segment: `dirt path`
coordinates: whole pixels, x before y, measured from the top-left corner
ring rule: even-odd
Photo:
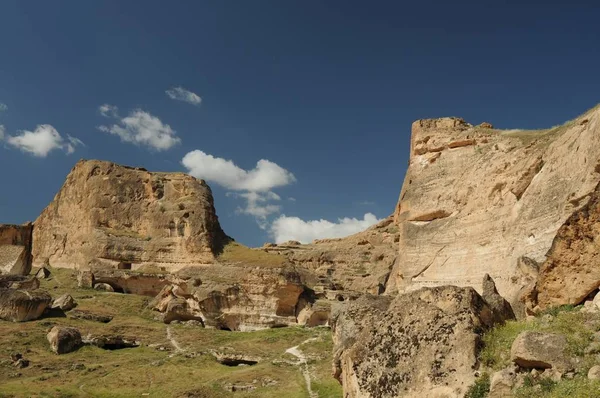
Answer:
[[[308,366],[307,359],[303,352],[300,349],[301,346],[309,342],[317,340],[319,338],[309,338],[298,345],[287,349],[285,352],[294,356],[298,359],[297,366],[300,366],[304,377],[308,393],[310,398],[319,398],[318,394],[312,390],[311,383],[311,377],[310,372]]]
[[[176,353],[184,352],[185,350],[181,348],[181,347],[179,344],[172,335],[171,329],[168,325],[167,329],[166,327],[167,339],[174,348]]]

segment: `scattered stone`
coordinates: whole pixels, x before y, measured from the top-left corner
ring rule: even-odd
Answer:
[[[66,293],[54,300],[51,307],[53,309],[59,309],[63,311],[68,311],[76,307],[77,303],[70,294]]]
[[[78,329],[70,327],[66,327],[54,326],[47,336],[52,351],[58,354],[65,354],[77,350],[82,344],[81,334]]]
[[[480,124],[477,127],[484,129],[492,129],[495,127],[490,123],[488,122],[484,122]]]
[[[224,389],[227,391],[234,392],[248,392],[252,391],[256,389],[256,386],[252,384],[236,384],[228,383],[224,385]]]
[[[24,368],[28,367],[30,363],[29,360],[23,358],[19,358],[14,364],[14,366],[21,369]]]
[[[68,313],[68,317],[73,319],[77,319],[88,320],[102,323],[106,323],[110,322],[113,318],[112,316],[104,314],[93,313],[91,312],[79,310],[73,310]]]
[[[511,320],[515,319],[515,315],[510,305],[498,292],[494,280],[487,274],[485,274],[483,279],[482,288],[482,296],[483,298],[491,308],[494,318],[494,323],[503,323],[507,320]]]
[[[135,348],[140,346],[142,344],[136,338],[126,337],[119,335],[110,335],[99,335],[95,336],[91,335],[86,336],[83,340],[83,344],[92,345],[103,349],[110,350],[114,350],[126,348]]]
[[[44,266],[42,266],[35,274],[35,278],[38,279],[46,279],[50,277],[51,273],[51,271],[47,268]]]
[[[15,352],[10,354],[10,358],[12,362],[16,362],[18,360],[22,358],[22,354],[20,353]]]
[[[82,363],[76,363],[72,365],[70,369],[72,370],[70,371],[76,371],[85,370],[86,368],[86,366]]]
[[[541,377],[544,378],[549,379],[555,382],[559,382],[562,378],[563,377],[563,373],[556,369],[551,368],[547,368],[549,369],[545,369],[541,374]]]
[[[106,283],[97,283],[94,285],[94,289],[100,291],[110,292],[114,292],[114,288],[110,285]]]
[[[39,288],[40,286],[40,282],[37,278],[33,277],[22,281],[18,281],[14,282],[11,286],[11,288],[16,289],[31,290],[35,290]]]
[[[486,398],[513,398],[512,390],[516,383],[516,373],[514,369],[508,368],[494,373],[491,378],[490,386],[490,390]]]
[[[597,354],[600,353],[600,342],[596,341],[595,341],[593,342],[592,342],[585,348],[584,353],[587,355]]]
[[[28,321],[38,319],[46,309],[52,300],[51,296],[46,292],[38,290],[28,291],[30,290],[0,289],[0,319],[16,322]]]
[[[228,366],[255,365],[261,361],[261,358],[247,355],[243,354],[229,353],[224,353],[212,351],[211,353],[219,363]]]
[[[94,275],[91,271],[87,270],[83,270],[85,271],[79,271],[77,278],[79,288],[90,288],[90,289],[94,287],[95,279]]]
[[[511,349],[511,360],[520,367],[528,369],[543,369],[552,368],[561,371],[570,370],[572,365],[566,352],[567,346],[567,340],[565,336],[557,334],[531,331],[526,331],[519,334],[513,343]]]
[[[592,367],[591,367],[587,375],[588,379],[595,380],[600,380],[600,365],[596,365]]]

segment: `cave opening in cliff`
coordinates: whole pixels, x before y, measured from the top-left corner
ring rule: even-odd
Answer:
[[[105,344],[101,347],[102,349],[111,351],[116,350],[131,348],[135,348],[139,347],[139,345],[135,343],[123,342],[119,342],[121,343],[115,343]]]
[[[130,262],[119,262],[118,265],[118,269],[129,270],[133,269],[132,268],[132,263]]]
[[[232,329],[226,326],[221,326],[220,325],[219,330],[226,331],[232,331]]]

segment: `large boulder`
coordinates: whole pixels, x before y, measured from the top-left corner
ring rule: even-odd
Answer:
[[[40,317],[52,301],[52,297],[45,291],[37,290],[30,291],[28,290],[6,289],[0,288],[0,319],[16,322],[20,322],[34,320]]]
[[[27,275],[30,273],[32,265],[32,235],[33,225],[29,223],[22,225],[16,225],[0,224],[0,274]]]
[[[539,369],[547,369],[551,368],[560,371],[565,371],[571,369],[572,367],[567,350],[567,340],[565,336],[558,334],[530,331],[526,331],[519,334],[512,344],[511,351],[511,360],[520,367],[530,369],[534,368]]]
[[[54,300],[52,304],[51,309],[58,309],[64,311],[68,311],[76,307],[77,303],[71,295],[67,293],[66,293],[55,299]]]
[[[50,344],[51,350],[57,354],[65,354],[77,350],[82,344],[82,339],[79,330],[75,328],[69,327],[54,326],[47,335],[47,339]]]
[[[127,167],[104,161],[90,160],[81,160],[74,167],[54,199],[36,220],[33,235],[33,262],[38,267],[48,262],[54,267],[85,269],[94,264],[123,269],[135,269],[145,265],[161,266],[173,271],[184,266],[211,263],[227,238],[220,226],[215,212],[211,190],[205,182],[183,173],[153,173],[141,168]]]
[[[386,297],[364,297],[353,302],[341,304],[332,315],[334,346],[334,372],[343,385],[345,397],[361,397],[368,398],[437,396],[442,397],[462,397],[475,380],[474,371],[478,365],[478,352],[481,347],[481,335],[497,321],[490,307],[474,289],[469,287],[442,286],[433,288],[424,288],[398,296],[392,300]]]
[[[458,118],[426,119],[413,122],[409,164],[394,216],[399,232],[398,256],[385,293],[414,290],[423,287],[449,284],[474,287],[480,292],[482,276],[487,273],[493,277],[500,294],[512,304],[516,302],[526,281],[518,267],[518,260],[524,256],[542,264],[559,229],[575,210],[581,208],[600,180],[600,105],[564,125],[541,131],[497,130],[473,126]],[[596,267],[589,281],[581,282],[575,276],[562,280],[549,274],[547,283],[555,282],[552,291],[581,289],[583,297],[598,285],[596,275],[600,267]],[[564,276],[585,262],[590,270],[598,264],[591,256],[592,241],[598,242],[597,234],[587,234],[580,246],[588,245],[579,261],[575,257],[580,250],[573,248],[572,255],[566,255],[560,264],[573,264]]]

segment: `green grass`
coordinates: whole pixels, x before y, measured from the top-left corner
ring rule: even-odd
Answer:
[[[566,397],[573,398],[591,398],[600,396],[600,381],[592,381],[583,376],[578,376],[570,380],[564,379],[557,383],[547,379],[541,379],[537,381],[530,379],[526,379],[524,386],[518,389],[514,395],[518,398],[562,398]]]
[[[490,378],[489,374],[485,373],[478,378],[474,384],[470,387],[465,395],[465,398],[485,398],[490,390]]]
[[[68,291],[79,304],[77,309],[113,315],[113,320],[109,324],[66,318],[47,318],[25,323],[0,322],[0,397],[77,397],[81,396],[100,397],[130,397],[145,394],[157,397],[224,397],[273,398],[278,397],[299,398],[308,396],[300,367],[278,362],[286,358],[285,350],[310,338],[317,338],[301,347],[311,358],[310,365],[314,386],[320,397],[341,397],[341,388],[331,375],[331,332],[326,328],[309,328],[295,327],[271,329],[254,332],[230,332],[183,325],[170,325],[171,334],[186,352],[174,353],[167,337],[167,325],[154,320],[154,313],[147,308],[148,297],[103,292],[87,289],[76,289],[75,271],[66,269],[51,269],[52,277],[42,281],[42,288],[48,290],[54,298]],[[77,327],[83,335],[111,333],[134,337],[142,342],[142,347],[110,351],[87,346],[66,355],[55,355],[50,350],[45,335],[54,324]],[[217,362],[211,353],[213,351],[241,353],[262,358],[255,366],[228,367]],[[245,393],[228,393],[223,387],[226,383],[247,384],[256,381],[256,390]],[[32,362],[28,368],[17,369],[6,359],[15,350]],[[277,385],[263,387],[260,381],[267,378],[275,380]],[[170,351],[162,351],[151,345],[165,346]],[[76,364],[84,364],[84,369],[77,369]]]
[[[527,321],[510,321],[493,329],[484,335],[484,347],[480,354],[480,359],[485,366],[497,370],[510,366],[510,351],[513,341],[521,332],[530,330],[562,334],[567,337],[569,354],[575,356],[582,356],[585,349],[589,343],[593,332],[586,324],[593,321],[592,315],[574,311],[572,306],[567,306],[556,309],[548,310],[548,314],[554,314],[552,321],[547,322],[542,319],[543,315],[533,320]]]
[[[286,258],[280,254],[268,253],[259,249],[252,249],[233,241],[226,244],[222,252],[217,258],[219,262],[226,263],[242,263],[249,266],[278,267],[283,266],[286,262]]]

